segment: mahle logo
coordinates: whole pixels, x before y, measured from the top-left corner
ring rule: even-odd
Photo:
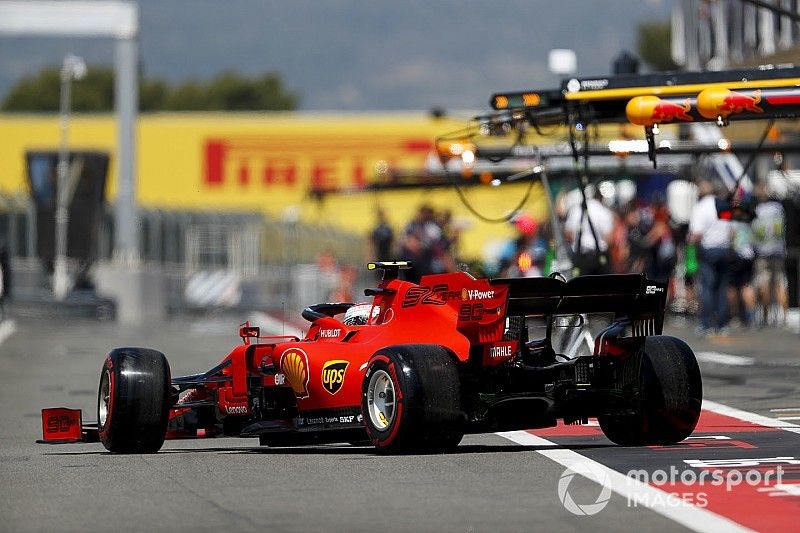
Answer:
[[[343,385],[345,377],[345,372],[350,362],[343,360],[332,360],[325,363],[322,369],[322,384],[326,391],[333,395],[334,395],[340,390]]]

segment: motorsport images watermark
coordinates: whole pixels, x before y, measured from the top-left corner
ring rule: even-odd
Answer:
[[[628,507],[649,506],[660,506],[677,507],[690,505],[705,508],[708,504],[707,492],[692,490],[697,486],[724,486],[727,493],[743,483],[752,486],[782,485],[784,471],[782,467],[743,470],[737,467],[746,466],[756,466],[760,463],[751,464],[733,463],[729,461],[686,461],[688,468],[679,468],[673,465],[667,470],[631,470],[624,474],[614,472],[596,462],[587,460],[573,464],[564,471],[559,479],[557,488],[559,499],[566,510],[576,515],[589,516],[597,514],[607,506],[611,498],[613,487],[611,476],[624,476],[624,481],[618,481],[625,486],[619,492],[624,493]],[[600,491],[594,501],[580,502],[575,500],[569,490],[570,485],[577,474],[601,486]],[[678,487],[685,490],[678,492]],[[661,489],[655,491],[648,488]]]

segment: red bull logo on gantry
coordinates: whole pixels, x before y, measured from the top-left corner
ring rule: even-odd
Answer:
[[[626,106],[626,115],[630,122],[637,125],[646,126],[652,126],[656,124],[662,124],[671,123],[679,121],[691,121],[695,119],[690,113],[692,108],[691,101],[688,97],[682,101],[666,100],[650,95],[645,95],[636,97],[631,99]]]
[[[654,108],[652,114],[652,118],[655,123],[664,123],[673,122],[678,120],[683,121],[692,121],[693,117],[689,113],[691,110],[691,105],[689,99],[685,99],[682,103],[677,103],[665,100],[661,100]]]
[[[699,113],[704,117],[708,119],[715,119],[718,117],[726,118],[732,114],[737,114],[745,112],[754,113],[763,113],[763,109],[759,105],[761,102],[761,91],[757,89],[749,93],[733,91],[723,88],[709,88],[699,93],[697,99],[697,108]]]

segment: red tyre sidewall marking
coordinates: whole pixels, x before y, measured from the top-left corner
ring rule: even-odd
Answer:
[[[370,369],[374,363],[379,361],[385,364],[393,381],[395,392],[395,401],[396,407],[391,430],[388,436],[384,438],[379,434],[374,434],[370,424],[366,424],[368,431],[376,444],[380,447],[385,447],[391,444],[396,436],[400,426],[400,422],[403,412],[403,397],[398,378],[395,364],[387,357],[383,355],[375,355],[369,362]],[[365,413],[365,423],[369,413]]]
[[[109,377],[109,401],[105,424],[99,428],[99,432],[103,437],[107,437],[108,432],[111,422],[114,404],[115,374],[112,360],[109,355],[105,360],[103,372],[107,372]],[[99,415],[98,420],[99,422]]]

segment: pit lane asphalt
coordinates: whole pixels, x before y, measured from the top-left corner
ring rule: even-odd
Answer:
[[[600,514],[582,518],[569,513],[558,499],[557,486],[564,467],[537,453],[535,447],[520,446],[496,435],[467,436],[456,454],[394,457],[378,457],[368,448],[345,445],[288,449],[261,448],[251,439],[169,440],[159,454],[143,456],[111,456],[99,444],[48,446],[33,443],[41,434],[39,409],[51,406],[82,407],[86,420],[94,420],[98,373],[105,353],[113,346],[144,345],[166,352],[175,375],[200,371],[216,363],[235,343],[239,316],[170,321],[145,328],[124,327],[108,322],[79,321],[54,323],[18,318],[16,331],[0,347],[0,531],[151,531],[155,530],[394,531],[577,531],[589,527],[597,531],[647,530],[676,532],[684,527],[647,509],[627,507],[625,500],[615,496]],[[697,339],[688,326],[671,325],[667,332],[685,338],[696,351],[709,351],[756,358],[748,367],[702,362],[706,398],[773,417],[770,409],[800,407],[798,335],[783,331],[742,332],[726,338]],[[575,500],[592,500],[597,494],[596,485],[576,479],[569,489]],[[591,449],[617,454],[608,440],[592,440]]]

